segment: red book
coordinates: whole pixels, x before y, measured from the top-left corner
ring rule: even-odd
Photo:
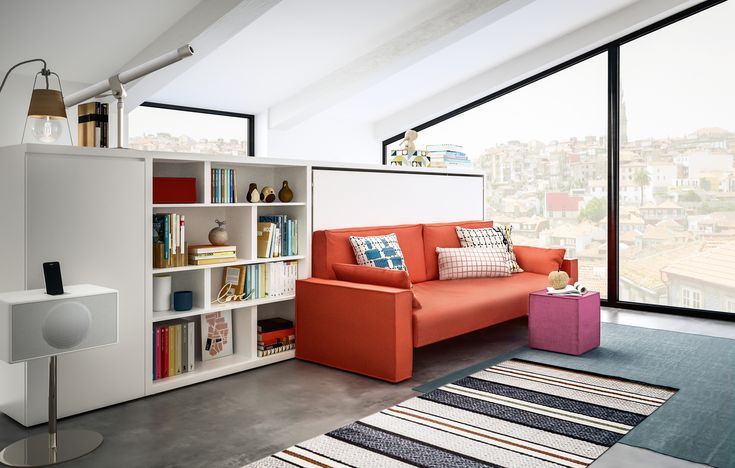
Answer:
[[[259,333],[257,337],[259,342],[269,343],[273,343],[280,339],[287,338],[290,336],[295,334],[294,328],[287,328],[289,329],[280,330],[264,333]]]
[[[161,363],[162,365],[161,356],[161,328],[157,327],[155,330],[155,345],[154,354],[155,358],[154,363],[154,379],[161,379]]]
[[[169,374],[169,355],[168,351],[169,347],[168,342],[169,337],[168,332],[168,327],[162,327],[161,330],[162,335],[161,346],[161,358],[162,362],[161,369],[161,373],[162,377],[167,377]]]

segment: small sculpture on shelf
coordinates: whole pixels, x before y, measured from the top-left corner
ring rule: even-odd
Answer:
[[[260,200],[267,203],[271,203],[271,202],[275,201],[276,197],[275,191],[274,191],[273,187],[269,186],[267,186],[262,189],[260,196]]]
[[[412,155],[416,150],[414,141],[418,138],[418,133],[414,130],[407,130],[404,135],[404,138],[399,144],[407,155]]]
[[[548,277],[550,286],[555,289],[558,290],[564,289],[567,285],[569,281],[569,277],[567,273],[563,271],[556,271],[549,273]]]
[[[260,194],[257,188],[257,184],[255,183],[250,183],[249,186],[246,196],[246,200],[251,203],[256,203],[260,201]]]
[[[227,244],[228,238],[228,234],[226,230],[223,226],[226,225],[226,221],[215,220],[218,226],[210,230],[208,237],[209,240],[212,245],[223,246]]]
[[[294,196],[292,191],[289,186],[287,180],[283,180],[282,187],[278,193],[278,197],[281,202],[288,203],[292,201]]]

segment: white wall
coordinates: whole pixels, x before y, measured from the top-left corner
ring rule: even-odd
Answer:
[[[372,124],[347,119],[335,113],[325,112],[287,130],[279,130],[263,128],[267,126],[267,113],[256,117],[256,134],[256,155],[266,155],[272,157],[327,161],[336,161],[348,163],[363,163],[382,164],[382,141],[375,136]],[[265,138],[266,144],[258,143]]]
[[[0,141],[0,147],[5,146],[20,144],[26,119],[33,83],[33,76],[14,73],[8,78],[5,86],[0,94]],[[69,108],[67,112],[73,140],[76,145],[77,137],[77,117],[76,108]],[[75,82],[62,81],[63,90],[66,96],[82,89],[88,85]],[[27,129],[25,143],[35,142],[29,128]],[[57,89],[56,79],[52,76],[50,88]],[[58,144],[69,144],[65,133]],[[41,79],[36,86],[40,87]],[[0,72],[4,74],[5,69]]]

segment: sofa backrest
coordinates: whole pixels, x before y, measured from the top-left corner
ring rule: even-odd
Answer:
[[[314,231],[312,239],[312,276],[320,278],[337,279],[331,266],[335,263],[341,263],[356,264],[356,259],[349,240],[349,236],[374,236],[395,233],[404,256],[410,279],[414,283],[426,281],[426,269],[424,257],[424,249],[422,233],[424,227],[420,224],[405,225],[353,228],[337,229]]]
[[[465,221],[461,222],[423,224],[423,230],[424,250],[427,280],[439,280],[438,262],[436,250],[437,247],[453,248],[457,248],[461,247],[456,231],[456,226],[460,226],[466,228],[485,228],[494,226],[492,221]]]
[[[332,267],[334,263],[356,264],[356,259],[349,240],[349,236],[371,236],[395,233],[404,256],[410,279],[414,284],[429,280],[438,279],[438,268],[436,247],[461,247],[456,234],[455,226],[470,228],[492,227],[492,221],[464,221],[460,222],[429,224],[421,224],[352,228],[314,231],[312,241],[312,275],[318,278],[337,279]]]

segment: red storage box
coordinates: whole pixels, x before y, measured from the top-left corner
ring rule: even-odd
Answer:
[[[196,178],[160,177],[153,177],[153,204],[178,203],[197,203],[196,182]]]

